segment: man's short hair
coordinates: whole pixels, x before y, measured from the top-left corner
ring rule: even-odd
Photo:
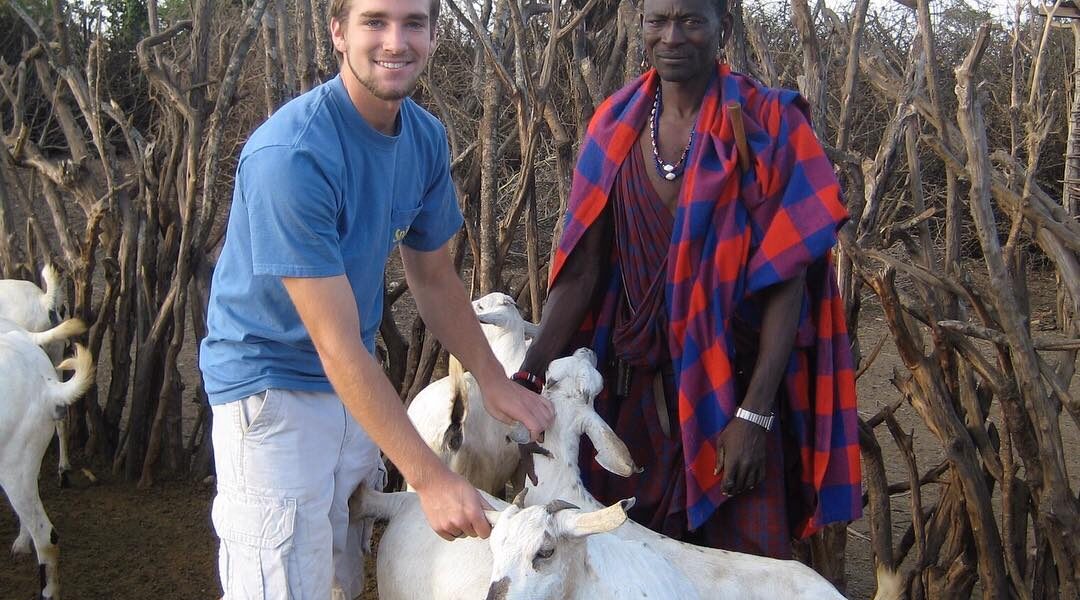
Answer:
[[[329,19],[335,19],[341,22],[345,22],[348,18],[353,0],[331,0],[329,7]],[[434,32],[439,15],[441,0],[431,0],[431,7],[429,13],[429,19],[430,27]],[[727,0],[714,0],[716,1],[723,2],[726,7]]]

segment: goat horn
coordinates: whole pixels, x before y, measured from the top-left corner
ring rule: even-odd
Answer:
[[[528,489],[524,487],[515,497],[512,502],[512,504],[519,508],[524,508],[525,506],[524,502]]]
[[[562,510],[569,509],[579,509],[579,507],[571,503],[561,499],[555,499],[546,505],[545,509],[548,514],[554,514]]]

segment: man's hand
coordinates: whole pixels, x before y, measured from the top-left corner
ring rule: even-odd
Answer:
[[[349,282],[344,275],[326,278],[283,278],[283,282],[315,345],[327,374],[335,390],[350,413],[401,471],[407,481],[417,490],[427,519],[437,533],[448,540],[461,535],[488,537],[491,528],[483,512],[485,505],[478,493],[467,481],[449,470],[423,441],[408,418],[403,405],[381,367],[361,343],[359,316]]]
[[[488,381],[481,382],[481,390],[486,410],[496,419],[507,424],[519,422],[530,431],[531,441],[540,441],[542,433],[553,424],[555,413],[554,408],[549,400],[501,376]]]
[[[463,285],[455,269],[446,243],[435,251],[424,252],[402,246],[401,253],[407,280],[422,318],[429,329],[478,381],[488,412],[495,418],[505,423],[520,422],[528,429],[533,440],[537,440],[539,436],[553,422],[554,410],[547,400],[518,386],[506,378],[505,371],[493,354],[476,318]]]
[[[728,496],[734,496],[751,490],[763,480],[765,473],[767,431],[761,427],[743,419],[733,418],[718,436],[716,442],[717,458],[714,474],[724,473],[720,489]]]
[[[485,539],[490,535],[491,527],[483,511],[492,509],[468,481],[444,467],[428,476],[418,485],[414,485],[426,517],[433,530],[442,538],[449,541],[462,537],[478,537]]]

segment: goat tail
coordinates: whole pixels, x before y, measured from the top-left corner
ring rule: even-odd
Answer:
[[[456,357],[451,354],[448,360],[448,372],[450,379],[452,388],[452,392],[455,399],[459,398],[466,399],[469,393],[467,383],[465,379],[465,371],[464,367]]]
[[[903,590],[903,578],[897,570],[878,564],[876,571],[876,590],[873,600],[898,600],[902,598]]]
[[[44,346],[53,342],[62,341],[74,336],[84,333],[87,329],[86,324],[80,319],[75,318],[66,320],[55,327],[42,332],[27,332],[30,338],[37,346]]]
[[[57,308],[57,304],[61,287],[59,273],[56,268],[51,262],[47,262],[44,266],[41,272],[42,279],[44,286],[44,295],[42,298],[42,305],[48,311],[53,311]]]
[[[464,422],[467,418],[469,405],[469,387],[465,377],[465,371],[463,366],[455,356],[449,355],[448,368],[451,385],[450,421],[443,437],[443,447],[452,452],[459,450],[463,443],[464,431]]]
[[[61,370],[73,370],[74,374],[69,380],[53,384],[52,400],[54,405],[59,408],[72,404],[88,390],[94,382],[95,368],[94,361],[90,351],[84,346],[76,343],[75,356],[64,360],[57,368]]]
[[[365,519],[373,519],[377,521],[389,521],[402,511],[410,499],[415,500],[417,495],[412,492],[396,492],[390,493],[382,492],[369,488],[365,485],[361,485],[353,494],[349,502],[349,513],[351,522],[356,522]]]

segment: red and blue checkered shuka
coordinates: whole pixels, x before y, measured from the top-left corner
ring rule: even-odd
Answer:
[[[686,508],[689,530],[698,529],[728,498],[720,489],[722,474],[714,475],[716,437],[732,418],[740,400],[735,392],[732,320],[743,299],[806,270],[807,285],[795,343],[782,386],[789,405],[783,427],[798,445],[798,489],[789,491],[801,504],[791,534],[801,540],[828,523],[858,519],[862,509],[854,374],[842,302],[838,293],[832,259],[838,228],[848,219],[834,172],[808,121],[808,105],[795,91],[770,89],[720,63],[707,89],[695,128],[695,138],[683,177],[667,261],[665,296],[669,327],[668,344],[673,366],[686,475]],[[646,124],[659,79],[652,69],[601,103],[590,123],[575,170],[564,230],[551,269],[549,285],[554,285],[568,256],[607,204],[619,169]],[[601,365],[609,358],[614,304],[621,287],[617,274],[608,282],[605,301],[596,304],[578,332],[591,340]],[[725,105],[732,100],[740,102],[750,155],[750,168],[740,172],[732,125]]]

